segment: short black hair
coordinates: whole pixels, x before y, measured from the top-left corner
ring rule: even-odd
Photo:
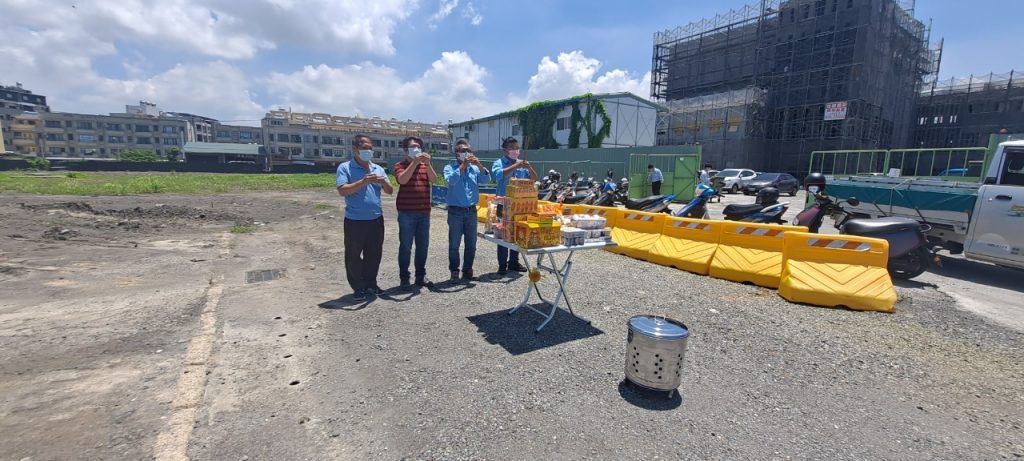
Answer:
[[[706,168],[712,168],[712,164],[710,163],[705,163],[704,166]]]
[[[424,145],[422,139],[418,137],[414,136],[409,136],[402,140],[402,147],[404,148],[408,148],[409,146],[409,142],[412,141],[416,141],[419,145],[421,149],[422,149]]]
[[[469,141],[463,138],[459,138],[455,143],[455,146],[464,145],[469,146]]]
[[[502,141],[502,146],[501,144],[502,150],[506,148],[510,145],[514,143],[518,144],[519,141],[515,138],[510,136]]]
[[[359,147],[360,143],[361,143],[361,139],[372,140],[366,135],[362,134],[358,134],[352,138],[352,146],[355,147]]]
[[[653,164],[649,164],[647,168],[649,169],[654,168],[654,165]]]

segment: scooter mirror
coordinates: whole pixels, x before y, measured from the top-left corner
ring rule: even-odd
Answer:
[[[861,203],[860,202],[856,197],[851,197],[845,201],[852,206],[857,206]]]

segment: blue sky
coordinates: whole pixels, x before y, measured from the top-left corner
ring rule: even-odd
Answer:
[[[0,46],[0,84],[24,83],[27,88],[49,96],[53,110],[98,113],[117,111],[141,98],[155,102],[164,109],[210,115],[225,120],[257,120],[268,108],[285,107],[301,110],[434,121],[459,120],[483,116],[536,100],[571,96],[582,92],[632,91],[647,97],[653,33],[743,6],[743,1],[708,2],[633,0],[628,2],[456,0],[376,0],[369,2],[334,0],[177,0],[154,1],[51,0],[45,9],[25,0],[0,0],[0,9],[9,17],[0,23],[4,41]],[[946,38],[941,75],[946,77],[1022,68],[1023,53],[1016,46],[1020,1],[999,0],[977,1],[919,0],[916,17],[932,22],[932,39]]]

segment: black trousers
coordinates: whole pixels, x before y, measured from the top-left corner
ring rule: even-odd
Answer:
[[[384,221],[382,217],[374,220],[364,221],[345,219],[343,228],[344,236],[345,265],[347,280],[353,290],[357,291],[376,286],[376,281],[382,256],[382,251],[384,239]]]
[[[651,183],[652,189],[652,195],[660,195],[661,185],[662,185],[662,181],[655,181]]]

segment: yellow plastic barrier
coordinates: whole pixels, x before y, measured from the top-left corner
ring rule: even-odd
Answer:
[[[717,249],[722,229],[722,221],[702,220],[671,217],[667,217],[660,236],[649,250],[648,261],[654,263],[673,267],[702,275],[708,274],[711,261]]]
[[[664,222],[667,216],[662,213],[650,213],[626,210],[613,209],[613,211],[608,213],[614,217],[614,226],[612,230],[612,239],[619,245],[607,248],[606,250],[643,260],[647,260],[649,256],[649,250],[660,237]]]
[[[792,232],[787,232],[784,238],[785,245],[782,277],[778,293],[788,301],[831,307],[843,306],[856,310],[870,310],[890,313],[894,312],[897,296],[887,269],[889,248],[886,240],[846,235],[826,235]]]
[[[719,245],[712,259],[709,270],[710,276],[740,282],[748,282],[775,289],[779,286],[782,270],[782,254],[784,246],[783,236],[788,232],[807,232],[807,228],[800,226],[789,226],[741,222],[723,221]]]
[[[620,209],[613,207],[606,207],[586,205],[573,204],[564,206],[570,207],[572,213],[575,214],[598,215],[606,218],[607,222],[607,227],[615,227],[618,216],[620,216]]]

